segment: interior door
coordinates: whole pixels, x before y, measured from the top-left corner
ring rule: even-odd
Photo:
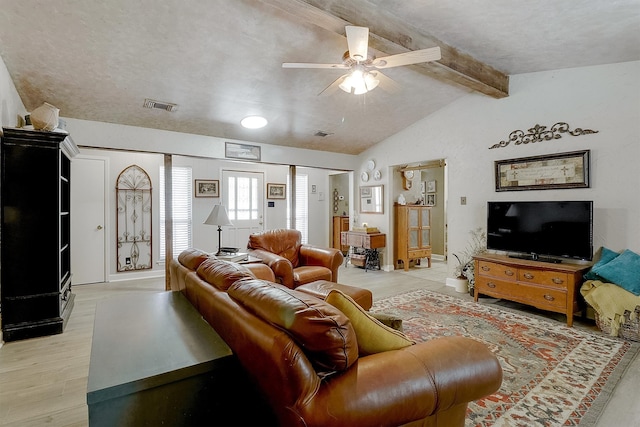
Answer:
[[[71,161],[71,263],[72,281],[73,285],[103,282],[106,280],[105,257],[105,184],[106,158],[94,158],[78,156]]]
[[[264,230],[263,212],[264,206],[264,178],[262,173],[226,170],[222,170],[222,203],[227,207],[229,218],[233,225],[225,227],[222,232],[222,246],[228,246],[246,250],[249,234]]]

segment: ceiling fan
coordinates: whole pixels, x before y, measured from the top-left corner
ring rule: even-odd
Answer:
[[[343,56],[343,63],[339,64],[307,63],[283,63],[282,68],[320,68],[348,70],[350,71],[336,80],[319,94],[332,92],[338,87],[348,93],[359,95],[372,90],[379,85],[383,88],[392,91],[398,86],[393,80],[383,74],[378,70],[438,60],[441,58],[440,48],[436,47],[408,52],[379,58],[369,54],[368,44],[369,32],[368,27],[346,26],[346,31],[348,50]]]

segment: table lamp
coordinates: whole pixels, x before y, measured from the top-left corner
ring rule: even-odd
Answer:
[[[221,226],[228,226],[233,225],[229,219],[227,212],[226,207],[220,204],[214,206],[211,212],[202,224],[213,225],[218,225],[218,251],[216,255],[221,255]]]

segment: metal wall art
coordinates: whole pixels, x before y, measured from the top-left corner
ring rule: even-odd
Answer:
[[[151,181],[147,173],[137,165],[131,165],[123,170],[118,177],[116,187],[117,209],[117,272],[152,269],[152,234],[151,229],[152,209]]]
[[[545,126],[537,124],[528,130],[528,134],[521,130],[514,130],[509,136],[508,140],[495,144],[488,149],[500,148],[508,146],[512,142],[517,145],[553,140],[562,138],[562,134],[566,133],[572,136],[577,136],[596,133],[600,131],[595,130],[576,128],[575,130],[571,130],[568,124],[564,122],[558,122],[549,129]]]
[[[590,186],[589,176],[590,160],[590,150],[572,152],[497,161],[495,163],[495,179],[496,191],[538,190],[551,189],[586,188]]]

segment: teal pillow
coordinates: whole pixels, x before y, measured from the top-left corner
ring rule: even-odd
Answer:
[[[620,255],[618,252],[615,252],[605,247],[602,247],[600,253],[600,257],[598,261],[592,266],[591,270],[584,275],[585,280],[601,280],[602,282],[602,277],[597,275],[594,270],[598,269],[611,261]]]
[[[637,254],[627,249],[614,259],[602,266],[597,268],[594,273],[610,282],[616,284],[635,295],[640,296],[640,255]]]

